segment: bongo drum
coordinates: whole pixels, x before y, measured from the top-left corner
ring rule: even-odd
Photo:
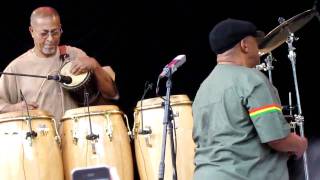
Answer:
[[[86,91],[89,95],[89,99],[88,97],[89,104],[92,104],[98,97],[100,93],[97,88],[96,84],[96,80],[94,76],[91,72],[86,72],[78,75],[74,75],[70,72],[72,63],[72,61],[68,61],[61,67],[59,75],[69,76],[72,78],[72,82],[70,84],[62,83],[62,87],[69,91],[71,96],[76,100],[79,104],[86,105],[84,102],[84,94]]]
[[[138,169],[141,180],[149,180],[158,179],[158,174],[161,155],[164,109],[162,106],[163,99],[159,98],[143,99],[141,107],[141,101],[138,102],[134,112],[134,128],[133,126],[134,135],[135,153],[137,161]],[[177,178],[185,180],[192,179],[193,175],[194,167],[193,163],[195,146],[192,137],[192,133],[193,121],[191,105],[192,103],[186,95],[171,95],[170,101],[174,116],[176,136],[174,138],[176,141],[176,156]],[[172,179],[172,165],[170,145],[171,146],[169,135],[167,135],[165,158],[165,170],[164,179]],[[142,128],[143,123],[143,130],[150,130],[151,134],[139,134]]]
[[[0,179],[5,180],[13,179],[36,180],[63,180],[63,170],[62,159],[59,142],[60,138],[57,131],[56,124],[51,114],[45,111],[37,110],[30,110],[29,114],[31,118],[31,124],[32,130],[36,132],[38,136],[31,138],[26,138],[27,132],[30,132],[29,125],[26,120],[28,116],[26,111],[5,113],[0,115],[0,141],[1,145],[0,152]]]
[[[78,168],[93,167],[91,166],[103,165],[112,166],[116,168],[121,180],[133,180],[133,164],[130,143],[128,132],[129,128],[128,120],[124,113],[120,111],[118,107],[114,105],[104,105],[100,106],[90,106],[88,111],[88,107],[79,108],[67,110],[62,120],[62,154],[64,166],[65,178],[67,180],[71,178],[72,170]],[[94,140],[87,139],[87,137],[90,133],[90,129],[89,118],[91,121],[92,132],[99,137]],[[124,122],[123,117],[127,120],[127,128]]]

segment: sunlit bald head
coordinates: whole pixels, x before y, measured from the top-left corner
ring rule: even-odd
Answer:
[[[36,9],[32,12],[30,19],[30,25],[32,26],[36,26],[38,23],[38,21],[44,18],[51,18],[55,21],[60,23],[60,17],[58,13],[54,8],[50,7],[40,7]]]

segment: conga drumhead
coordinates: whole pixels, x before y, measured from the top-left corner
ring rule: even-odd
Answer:
[[[141,105],[141,101],[138,102],[134,114],[134,129],[135,137],[134,141],[135,151],[139,174],[141,180],[157,179],[158,177],[159,166],[161,157],[162,140],[164,111],[163,104],[164,100],[159,97],[156,98],[146,99],[142,101],[142,108]],[[193,175],[194,167],[193,163],[195,146],[192,139],[192,134],[193,120],[190,99],[185,95],[171,95],[170,100],[171,106],[173,111],[176,135],[175,140],[176,138],[176,162],[178,179],[192,179]],[[171,146],[169,136],[167,136],[165,158],[165,170],[164,179],[172,179],[172,167],[170,147]],[[142,123],[145,130],[151,130],[151,134],[142,135],[138,133],[142,128]],[[143,122],[141,121],[143,116]]]
[[[111,111],[114,110],[119,111],[119,110],[118,106],[114,105],[102,105],[100,106],[95,106],[83,107],[72,109],[67,110],[64,115],[61,121],[66,121],[64,120],[70,119],[76,116],[87,116],[88,114],[88,108],[90,113],[102,113],[107,111]]]
[[[59,180],[63,180],[63,169],[61,153],[59,145],[56,140],[57,130],[51,114],[49,112],[40,110],[30,110],[29,114],[31,118],[31,127],[33,131],[37,133],[37,136],[32,138],[26,138],[26,133],[31,131],[27,120],[28,114],[26,111],[9,112],[9,113],[0,114],[0,142],[3,146],[0,150],[0,179],[38,179]]]
[[[71,77],[72,81],[70,84],[62,83],[62,87],[69,91],[71,97],[76,101],[82,106],[87,105],[87,103],[91,105],[92,104],[96,102],[100,95],[100,93],[97,87],[96,80],[95,76],[90,72],[86,72],[78,75],[75,75],[70,72],[72,64],[72,61],[69,61],[62,66],[59,73],[62,75]],[[88,95],[88,99],[86,101],[85,97],[85,93],[89,94]]]
[[[26,111],[16,111],[14,112],[9,112],[0,114],[0,123],[2,122],[18,120],[26,120],[24,119],[28,116],[28,112]],[[51,118],[53,117],[52,114],[47,111],[43,110],[29,110],[29,115],[30,115],[32,119],[32,117],[41,117],[46,118],[44,117]]]
[[[158,97],[154,98],[146,99],[145,100],[139,101],[138,100],[135,110],[140,111],[141,109],[141,101],[143,106],[142,109],[145,109],[158,108],[162,106],[162,104],[164,101],[162,98]],[[172,105],[181,104],[188,104],[190,105],[192,103],[187,95],[171,95],[170,98],[170,103],[172,107]]]
[[[77,87],[83,86],[86,82],[89,77],[90,77],[90,73],[88,72],[77,75],[74,75],[70,72],[72,63],[71,64],[71,61],[63,65],[61,69],[60,70],[60,74],[66,76],[70,76],[72,78],[72,82],[69,84],[62,83],[62,86],[67,89],[73,89]]]
[[[124,180],[133,180],[133,164],[130,143],[128,133],[122,116],[123,114],[116,105],[102,105],[100,106],[90,106],[88,111],[88,107],[84,107],[67,110],[61,121],[62,121],[62,145],[64,168],[65,176],[65,180],[71,179],[71,173],[73,169],[93,166],[104,165],[112,166],[116,168],[120,178]],[[100,136],[95,140],[88,140],[87,136],[90,132],[89,117],[91,122],[92,131],[94,134]]]

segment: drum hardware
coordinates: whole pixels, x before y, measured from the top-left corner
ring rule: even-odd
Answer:
[[[303,12],[293,17],[286,21],[283,17],[278,18],[279,25],[265,36],[262,41],[259,42],[259,55],[261,56],[265,54],[270,52],[285,42],[286,42],[288,49],[288,59],[290,60],[291,64],[294,81],[296,95],[296,99],[298,111],[298,114],[293,115],[295,121],[291,124],[295,129],[295,125],[299,125],[299,133],[301,137],[304,137],[304,129],[303,124],[304,118],[302,115],[302,110],[300,102],[300,97],[297,79],[296,68],[295,66],[296,62],[296,54],[293,50],[297,49],[293,46],[293,42],[298,40],[299,38],[294,35],[294,33],[305,25],[315,16],[319,18],[319,14],[314,6],[313,8]],[[303,158],[305,180],[309,180],[309,176],[307,160],[307,155],[304,151]],[[290,109],[292,106],[290,104]],[[291,115],[292,117],[292,110]]]
[[[125,119],[127,127],[129,138],[130,136],[129,140],[130,138],[130,142],[134,137],[134,136],[131,130],[130,129],[129,123],[127,115],[120,111],[120,112]]]
[[[72,135],[73,139],[74,140],[72,140],[75,145],[77,145],[79,139],[78,134],[78,118],[76,117],[72,117],[72,119],[74,123],[75,124],[76,124],[73,129],[74,130],[71,130]]]
[[[95,140],[91,140],[91,142],[92,154],[97,154],[96,149],[96,143],[98,142],[96,138]]]
[[[113,133],[112,123],[110,117],[110,112],[107,112],[103,115],[105,115],[107,121],[106,126],[106,133],[108,136],[110,141],[112,141]]]
[[[296,133],[297,122],[296,122],[294,118],[293,111],[294,110],[296,109],[295,106],[292,105],[292,99],[291,92],[289,92],[289,105],[283,107],[284,110],[289,111],[289,115],[285,115],[285,117],[289,123],[291,131],[292,132]]]
[[[61,149],[61,138],[58,132],[58,129],[56,121],[53,117],[52,119],[54,123],[55,132],[56,134],[54,138],[57,143]]]
[[[300,136],[303,137],[304,137],[304,118],[302,114],[302,110],[300,101],[300,97],[298,83],[297,79],[296,66],[296,53],[293,51],[296,49],[293,45],[293,42],[298,40],[298,39],[294,34],[289,27],[287,27],[285,28],[289,35],[286,41],[286,42],[288,46],[288,57],[291,63],[292,70],[294,81],[296,95],[296,99],[298,110],[298,114],[295,114],[294,117],[295,121],[299,127]],[[306,180],[309,180],[309,175],[307,159],[307,155],[306,150],[303,155],[304,171]],[[280,18],[279,21],[281,24],[285,23],[284,19]]]
[[[277,60],[273,57],[271,52],[269,52],[267,57],[264,60],[265,62],[261,64],[256,66],[256,69],[266,71],[268,71],[268,75],[270,83],[272,84],[272,71],[274,68],[274,66],[272,64],[273,61],[275,61]]]
[[[151,127],[151,126],[146,126],[145,128],[151,132],[151,133],[149,134],[144,134],[144,138],[147,146],[150,147],[152,147],[151,139],[151,135],[152,132]]]
[[[110,115],[114,113],[118,113],[122,115],[124,118],[125,119],[128,132],[128,136],[130,137],[130,142],[132,138],[133,140],[133,136],[134,136],[131,130],[130,129],[129,123],[127,115],[122,112],[123,111],[113,110],[109,110],[111,111],[106,111],[104,114],[105,118],[107,119],[106,132],[109,137],[110,141],[112,141],[113,135],[112,121],[111,120]]]

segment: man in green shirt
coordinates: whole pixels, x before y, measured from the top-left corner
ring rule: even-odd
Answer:
[[[205,180],[211,179],[224,180],[288,180],[288,175],[287,162],[289,154],[295,154],[298,158],[302,156],[307,147],[307,140],[293,133],[290,133],[290,128],[282,113],[280,100],[277,91],[268,80],[266,76],[254,67],[260,63],[258,44],[258,38],[264,36],[263,32],[257,30],[256,26],[250,22],[236,19],[226,19],[215,26],[210,33],[209,40],[212,49],[217,55],[217,65],[201,85],[198,91],[193,104],[194,127],[193,132],[193,138],[196,144],[195,157],[195,167],[194,179]]]

